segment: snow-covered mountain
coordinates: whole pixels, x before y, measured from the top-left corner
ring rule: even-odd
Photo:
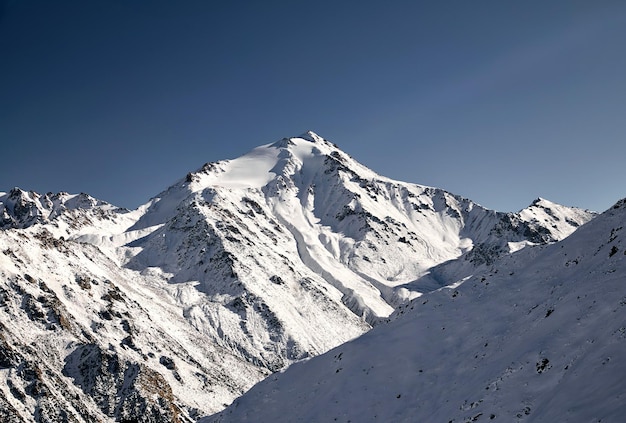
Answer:
[[[626,221],[626,199],[622,201],[560,243],[526,250],[496,260],[488,270],[470,277],[461,284],[429,293],[401,308],[388,325],[380,325],[368,333],[323,355],[292,366],[283,373],[277,373],[259,384],[221,413],[205,421],[228,422],[277,422],[288,421],[317,422],[480,422],[484,421],[567,422],[622,422],[626,411],[626,285],[626,240],[623,228]]]
[[[126,214],[129,210],[118,208],[105,202],[95,199],[87,194],[83,193],[76,195],[65,193],[48,193],[43,195],[33,192],[27,192],[15,187],[8,193],[0,192],[0,229],[22,229],[37,225],[46,225],[54,231],[64,235],[76,234],[82,228],[89,228],[89,230],[105,230],[104,226],[117,221]]]
[[[540,200],[518,213],[498,213],[443,190],[396,181],[377,175],[319,136],[310,132],[256,148],[240,158],[204,164],[136,210],[121,209],[83,194],[37,194],[16,189],[0,194],[0,375],[0,416],[5,420],[92,421],[96,420],[191,421],[222,409],[258,381],[292,363],[315,356],[363,334],[417,297],[453,284],[492,267],[501,258],[526,247],[557,242],[594,217],[593,213]]]

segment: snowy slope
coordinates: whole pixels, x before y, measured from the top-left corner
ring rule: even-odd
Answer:
[[[220,410],[259,380],[298,361],[319,355],[370,330],[412,299],[488,269],[500,257],[530,245],[542,245],[558,241],[595,216],[592,212],[556,205],[540,198],[520,213],[498,213],[443,190],[391,180],[366,169],[333,144],[310,132],[259,147],[239,158],[204,164],[134,211],[121,209],[83,194],[39,194],[16,189],[0,194],[0,300],[0,389],[3,393],[0,409],[13,410],[0,417],[58,421],[74,418],[80,421],[142,418],[148,421],[193,420]]]
[[[394,422],[438,421],[445,422],[503,421],[554,422],[622,422],[626,411],[626,361],[626,240],[623,228],[626,223],[626,199],[622,201],[560,243],[529,249],[498,259],[488,271],[470,278],[458,287],[431,292],[403,307],[389,324],[378,326],[368,333],[323,355],[292,366],[283,373],[275,374],[256,386],[223,412],[206,421],[229,422],[327,421]]]

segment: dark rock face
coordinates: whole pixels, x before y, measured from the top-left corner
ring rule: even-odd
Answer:
[[[72,377],[75,384],[94,400],[103,413],[120,421],[151,422],[180,422],[179,409],[174,403],[174,399],[171,388],[160,374],[140,364],[127,361],[121,361],[117,354],[104,351],[96,344],[87,344],[77,347],[65,360],[66,364],[63,370],[64,375]]]
[[[21,423],[23,420],[13,406],[2,396],[0,396],[0,421],[8,423]]]
[[[22,403],[35,401],[34,415],[25,416],[12,405],[8,398],[0,397],[0,421],[5,422],[22,422],[26,421],[47,422],[57,422],[98,421],[98,417],[93,415],[85,403],[85,399],[93,400],[103,413],[116,421],[153,423],[178,422],[182,421],[170,387],[160,374],[138,363],[122,362],[117,355],[102,351],[96,344],[79,345],[66,359],[66,364],[63,370],[64,375],[73,378],[74,382],[88,397],[81,397],[74,394],[74,388],[44,365],[25,354],[16,353],[4,342],[0,347],[0,354],[3,358],[3,367],[10,363],[11,377],[5,381],[14,400]]]
[[[181,411],[175,403],[171,387],[160,373],[130,359],[122,359],[115,349],[106,351],[76,322],[52,289],[42,280],[25,273],[23,277],[15,277],[2,281],[4,286],[0,286],[0,309],[3,318],[8,315],[20,324],[0,324],[0,367],[6,376],[0,383],[4,383],[9,396],[0,398],[0,422],[84,422],[100,421],[103,415],[111,417],[116,421],[137,422],[181,422]],[[67,355],[48,346],[22,341],[21,330],[39,332],[43,338],[57,339],[61,337],[78,346]],[[61,369],[54,357],[65,364]],[[102,412],[94,412],[94,403]],[[78,395],[81,390],[86,395]]]
[[[30,226],[43,220],[41,209],[37,207],[36,201],[29,197],[28,193],[14,187],[6,196],[0,206],[2,213],[2,221],[1,219],[2,228],[13,227],[17,227],[21,228]],[[34,198],[38,198],[38,194],[31,193]]]
[[[5,328],[2,326],[0,334],[0,353],[3,368],[8,370],[8,376],[5,381],[10,396],[6,397],[0,396],[0,422],[24,422],[28,421],[62,423],[84,421],[97,421],[98,417],[94,415],[84,403],[84,399],[74,395],[72,387],[63,379],[37,357],[37,351],[26,345],[12,345],[4,339]],[[34,402],[34,408],[31,413],[17,408],[16,404],[25,404]]]

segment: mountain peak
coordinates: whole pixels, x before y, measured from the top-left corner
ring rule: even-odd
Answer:
[[[542,197],[538,197],[528,206],[530,207],[534,207],[532,206],[539,207],[560,207],[561,205],[557,203],[553,202]]]
[[[309,130],[294,138],[299,138],[315,143],[320,143],[324,141],[324,138],[320,136],[314,132],[310,130]]]
[[[272,147],[279,148],[288,148],[296,145],[296,140],[302,140],[308,142],[308,143],[319,144],[326,142],[324,138],[312,131],[307,131],[297,136],[283,138],[269,145]]]

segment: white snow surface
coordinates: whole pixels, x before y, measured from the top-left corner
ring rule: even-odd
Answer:
[[[84,194],[40,194],[16,189],[0,194],[0,372],[6,384],[0,386],[7,403],[25,422],[43,409],[42,399],[33,394],[31,373],[55,376],[41,381],[49,393],[50,410],[65,410],[78,421],[121,419],[138,392],[145,392],[145,380],[161,377],[168,389],[158,391],[169,407],[154,399],[151,403],[161,414],[172,410],[183,421],[192,421],[220,410],[268,374],[323,353],[366,332],[415,299],[411,307],[428,294],[438,298],[467,285],[473,275],[484,273],[513,251],[525,253],[562,239],[596,216],[591,212],[557,205],[541,198],[519,213],[499,213],[437,188],[395,181],[375,174],[314,132],[258,147],[240,158],[205,164],[133,211],[118,208]],[[80,372],[88,367],[81,360],[96,356],[118,361],[151,376],[137,379],[135,385],[125,380],[120,392]],[[109,401],[119,401],[115,408],[108,407]]]
[[[626,411],[626,248],[626,199],[562,241],[548,246],[526,249],[499,259],[488,269],[466,280],[458,287],[430,292],[400,308],[388,324],[380,325],[361,337],[305,362],[294,364],[283,373],[274,374],[257,385],[222,412],[202,422],[480,422],[484,421],[525,422],[622,422]]]

